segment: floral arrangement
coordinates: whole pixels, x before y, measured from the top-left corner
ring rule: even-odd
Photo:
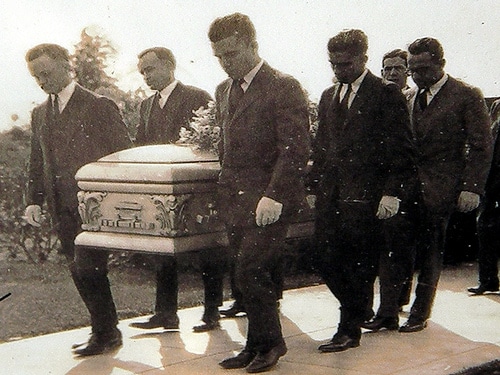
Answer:
[[[211,101],[207,104],[207,108],[201,107],[197,110],[193,111],[194,115],[191,122],[189,124],[189,129],[182,127],[179,134],[179,139],[176,143],[185,144],[193,144],[197,150],[208,151],[217,155],[221,131],[220,127],[215,125],[215,101]]]
[[[182,126],[179,135],[178,144],[188,144],[193,145],[197,150],[208,151],[216,155],[218,154],[218,146],[221,134],[221,130],[220,127],[215,125],[215,101],[211,101],[207,104],[207,108],[201,107],[197,110],[193,111],[194,115],[191,122],[189,124],[189,129]],[[310,122],[310,130],[311,138],[314,139],[317,131],[317,104],[310,100],[308,106]]]

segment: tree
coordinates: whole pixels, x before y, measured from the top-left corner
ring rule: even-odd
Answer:
[[[115,101],[119,107],[132,139],[135,135],[137,126],[139,122],[138,105],[145,96],[144,90],[138,90],[125,92],[116,85],[117,80],[106,72],[110,59],[116,54],[116,50],[110,41],[101,35],[90,35],[88,28],[84,28],[81,33],[81,39],[79,43],[75,45],[75,52],[72,58],[77,82],[86,88],[99,94],[109,97]]]

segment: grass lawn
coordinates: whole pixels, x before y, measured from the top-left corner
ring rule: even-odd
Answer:
[[[68,270],[62,258],[57,257],[42,264],[31,264],[24,261],[13,259],[0,259],[0,298],[11,292],[11,295],[0,302],[0,342],[3,342],[90,325],[89,315],[73,283]],[[154,272],[148,267],[139,267],[111,265],[109,275],[114,299],[120,319],[128,318],[152,313],[154,308],[155,292],[155,283]],[[200,273],[197,269],[196,262],[190,262],[189,258],[179,260],[179,308],[201,305],[203,301],[203,286]],[[294,271],[286,277],[285,288],[289,289],[316,284],[322,282],[318,277],[307,272]],[[226,300],[230,298],[229,281],[226,277],[224,295]]]

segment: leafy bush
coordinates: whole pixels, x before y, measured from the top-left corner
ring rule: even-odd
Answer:
[[[21,256],[34,263],[42,262],[47,260],[52,251],[57,248],[57,240],[51,224],[51,219],[46,214],[46,219],[40,228],[33,228],[22,219],[26,203],[24,194],[27,181],[26,166],[29,154],[30,131],[19,127],[15,127],[10,130],[0,134],[0,248],[7,251],[7,256],[14,258]]]

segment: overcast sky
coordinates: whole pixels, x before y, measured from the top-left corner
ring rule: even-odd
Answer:
[[[213,94],[215,87],[226,76],[213,56],[207,36],[208,27],[214,18],[238,11],[249,15],[256,27],[261,56],[273,66],[297,77],[315,101],[332,80],[332,73],[327,60],[326,45],[329,38],[344,28],[361,28],[369,37],[369,68],[379,76],[382,55],[390,49],[403,48],[417,38],[429,35],[438,38],[443,44],[447,61],[446,70],[451,74],[481,88],[486,96],[500,96],[499,78],[500,48],[500,2],[496,0],[353,0],[349,1],[333,0],[139,0],[2,0],[0,16],[0,46],[3,58],[0,62],[0,131],[7,129],[14,124],[11,115],[16,113],[20,118],[15,124],[20,125],[28,121],[30,111],[34,105],[43,101],[46,96],[27,71],[24,56],[26,51],[36,44],[48,42],[61,44],[73,52],[75,44],[79,42],[81,30],[86,27],[97,30],[110,40],[118,51],[111,65],[121,88],[133,90],[144,84],[136,68],[138,52],[152,46],[165,46],[172,49],[178,61],[177,78],[185,83],[198,86]]]

